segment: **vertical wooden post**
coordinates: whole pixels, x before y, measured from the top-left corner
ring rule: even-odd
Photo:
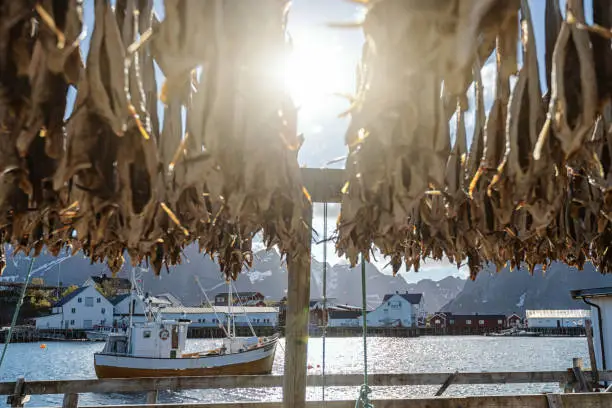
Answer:
[[[574,387],[576,392],[589,392],[590,390],[587,382],[582,371],[583,367],[583,362],[582,358],[573,358],[572,368],[574,375],[575,379],[575,383]]]
[[[285,340],[286,340],[283,385],[283,402],[285,408],[304,408],[306,396],[306,382],[309,306],[310,288],[311,241],[312,237],[312,205],[305,212],[304,219],[308,227],[302,238],[303,244],[292,254],[288,254],[288,289]]]
[[[74,393],[66,393],[64,396],[63,401],[62,408],[77,408],[78,404],[78,394]]]
[[[148,392],[147,393],[146,400],[146,404],[149,405],[153,405],[157,403],[158,395],[158,390],[153,390]]]
[[[25,402],[28,402],[24,394],[25,382],[25,377],[21,376],[17,378],[13,394],[7,399],[7,403],[11,405],[11,407],[23,407]]]
[[[592,376],[592,380],[593,386],[599,387],[599,375],[596,360],[593,337],[593,333],[592,322],[588,318],[585,322],[585,328],[587,340],[590,361],[590,365]]]

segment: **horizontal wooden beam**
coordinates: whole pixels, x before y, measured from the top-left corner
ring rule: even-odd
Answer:
[[[346,182],[345,170],[339,169],[301,168],[302,181],[311,196],[312,202],[320,202],[337,203],[341,202],[342,196],[342,190]]]
[[[546,395],[518,395],[463,397],[440,397],[411,399],[379,400],[372,401],[375,408],[515,408],[549,408],[548,401]],[[612,406],[612,393],[598,393],[576,394],[555,394],[557,400],[562,401],[562,408],[607,408]],[[163,404],[163,408],[177,408],[181,407],[194,408],[282,408],[282,402],[240,402],[238,403],[187,404]],[[355,400],[348,401],[310,401],[306,403],[306,408],[355,408]],[[111,406],[105,405],[104,408],[136,408],[155,407],[155,405],[121,405]]]
[[[140,392],[156,390],[166,390],[173,391],[191,389],[204,389],[263,388],[282,387],[283,375],[263,375],[261,376],[223,376],[115,379],[26,381],[24,391],[28,395],[79,393],[103,393]],[[565,383],[573,380],[573,375],[567,371],[540,371],[536,372],[491,372],[457,373],[453,382],[458,385],[473,384],[509,384],[532,383]],[[404,374],[372,374],[368,376],[370,386],[392,386],[441,385],[453,373],[406,373]],[[325,376],[325,386],[360,386],[363,381],[363,374],[334,374]],[[14,392],[15,382],[2,382],[0,386],[0,395],[10,395]],[[322,386],[322,375],[308,375],[307,386],[316,387]],[[600,381],[612,381],[612,371],[600,372]],[[590,371],[584,371],[587,382],[593,377]]]

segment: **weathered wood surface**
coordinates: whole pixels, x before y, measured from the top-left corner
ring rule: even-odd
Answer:
[[[459,372],[456,372],[452,374],[448,376],[448,377],[441,386],[435,394],[435,396],[441,396],[452,383],[458,373]]]
[[[78,400],[79,398],[78,394],[74,393],[68,393],[64,395],[63,401],[62,408],[77,408],[78,404]],[[148,400],[147,403],[149,402]]]
[[[575,379],[575,390],[578,392],[589,392],[593,390],[589,386],[588,382],[582,370],[583,366],[583,362],[582,358],[573,358],[573,365],[572,369]]]
[[[373,405],[377,408],[549,408],[547,395],[490,396],[468,397],[435,397],[424,399],[373,400]],[[557,394],[556,400],[561,401],[563,408],[609,408],[612,404],[612,393],[590,393],[586,394]],[[257,408],[284,408],[281,402],[242,402],[240,403],[193,404],[162,404],[163,408]],[[355,408],[355,400],[348,401],[310,401],[306,403],[306,408]],[[126,405],[108,406],[103,408],[144,408],[148,405]]]
[[[302,181],[309,193],[313,202],[320,202],[337,203],[341,202],[342,196],[342,189],[347,181],[344,169],[329,169],[307,168],[301,168]]]
[[[146,401],[147,404],[155,404],[157,403],[158,395],[158,390],[155,390],[147,392]]]
[[[310,289],[310,276],[312,229],[311,227],[307,235],[305,233],[303,245],[287,256],[288,278],[288,288],[286,322],[285,343],[284,372],[290,374],[283,377],[283,399],[285,408],[303,408],[306,398],[307,353]],[[310,225],[313,218],[312,204],[304,214],[304,218]]]
[[[599,384],[599,378],[597,366],[595,350],[594,346],[593,333],[592,323],[590,319],[585,320],[585,329],[589,354],[590,364],[590,369],[592,373],[593,371],[593,376],[592,380],[594,385]]]
[[[154,378],[112,379],[41,381],[25,381],[24,392],[29,395],[79,393],[102,393],[143,392],[155,390],[217,389],[282,387],[283,383],[283,375],[263,375],[261,376],[229,376]],[[457,373],[453,380],[453,385],[480,384],[558,383],[572,382],[574,378],[573,373],[566,371],[541,371],[539,372],[513,372]],[[403,374],[370,374],[368,378],[370,386],[392,386],[437,385],[443,384],[452,373],[407,373]],[[333,374],[326,376],[326,386],[360,386],[363,382],[363,374]],[[16,382],[2,382],[0,386],[0,396],[13,394]],[[307,378],[307,386],[318,387],[322,386],[322,376],[310,374]],[[612,381],[612,371],[600,372],[600,381]],[[582,372],[589,381],[592,377],[591,371]]]

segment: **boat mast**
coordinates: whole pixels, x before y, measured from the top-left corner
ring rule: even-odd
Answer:
[[[227,330],[229,337],[233,336],[231,328],[232,312],[232,305],[233,301],[232,296],[231,279],[227,281],[228,287],[228,313]]]

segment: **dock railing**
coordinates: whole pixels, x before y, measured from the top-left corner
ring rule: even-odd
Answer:
[[[371,387],[387,386],[441,385],[436,395],[440,395],[451,385],[500,384],[559,383],[566,393],[525,395],[456,397],[439,397],[411,399],[390,399],[373,401],[376,408],[477,408],[501,407],[508,408],[547,408],[552,407],[575,408],[595,408],[612,407],[612,393],[600,392],[589,392],[595,382],[591,371],[581,371],[581,362],[576,360],[573,368],[563,371],[431,373],[375,374],[368,376]],[[146,393],[146,399],[141,402],[145,405],[106,405],[103,407],[144,407],[157,405],[158,392],[200,389],[273,388],[283,386],[283,375],[251,376],[176,377],[115,379],[26,381],[23,377],[14,382],[0,382],[0,395],[8,395],[7,404],[12,407],[24,406],[30,395],[63,394],[63,408],[78,407],[79,393]],[[281,408],[282,402],[236,402],[230,403],[163,404],[164,407],[219,408]],[[325,387],[356,387],[362,384],[363,376],[359,374],[332,374],[325,377]],[[355,401],[311,401],[306,404],[310,407],[353,408]],[[307,382],[308,387],[321,387],[324,379],[319,375],[308,375]],[[612,371],[599,371],[596,378],[602,382],[612,382]]]

